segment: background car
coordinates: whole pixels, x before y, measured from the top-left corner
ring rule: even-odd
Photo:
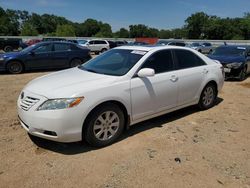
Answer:
[[[241,81],[245,79],[248,73],[250,73],[250,47],[248,46],[241,46],[229,45],[225,45],[217,48],[211,53],[213,54],[208,55],[209,58],[220,61],[224,68],[225,72],[226,79],[229,78],[237,78]]]
[[[130,42],[127,44],[125,45],[130,46],[141,46],[150,45],[146,42],[142,42],[134,41],[135,42]]]
[[[173,46],[122,46],[111,50],[91,60],[87,63],[77,67],[48,75],[32,81],[23,89],[18,99],[18,113],[22,127],[32,135],[51,140],[63,142],[72,142],[79,141],[83,139],[91,145],[98,147],[106,146],[116,141],[126,127],[151,118],[192,105],[197,104],[203,110],[210,108],[215,105],[218,92],[222,89],[224,78],[222,69],[222,65],[208,58],[202,54],[192,49]]]
[[[201,43],[195,43],[197,42],[193,43],[189,46],[192,48],[200,52],[200,53],[204,53],[207,54],[212,53],[213,49],[213,47],[211,43],[207,42]]]
[[[43,42],[50,41],[66,41],[68,40],[64,38],[50,37],[46,37],[42,39]]]
[[[108,41],[106,40],[91,40],[89,41],[82,46],[85,46],[91,50],[89,51],[96,53],[94,54],[99,54],[100,52],[102,53],[110,49],[110,45]]]
[[[157,45],[167,45],[180,46],[185,47],[186,45],[184,41],[176,40],[159,40],[157,43]]]
[[[121,41],[113,41],[115,42],[117,46],[121,46],[129,44],[128,43],[128,42],[124,40],[119,40]]]
[[[85,62],[91,58],[90,54],[90,50],[84,47],[67,42],[40,42],[25,49],[19,52],[6,53],[0,55],[0,71],[7,71],[10,73],[20,73],[27,70],[42,69],[61,68],[74,67],[81,64]]]
[[[24,43],[23,43],[22,39],[18,38],[0,38],[0,50],[2,50],[6,52],[10,52],[14,50],[17,50],[21,48],[22,49],[28,46],[29,45],[27,45]]]
[[[108,40],[110,50],[111,49],[117,47],[117,44],[113,41]]]
[[[26,45],[30,46],[34,44],[38,43],[42,41],[41,39],[30,39],[26,41],[25,40],[25,44],[28,44]]]
[[[89,40],[81,39],[70,39],[66,41],[71,42],[77,44],[81,46],[84,46],[88,41]]]

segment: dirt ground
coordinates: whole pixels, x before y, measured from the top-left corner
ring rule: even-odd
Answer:
[[[213,108],[206,111],[198,111],[196,107],[191,107],[138,124],[129,129],[118,142],[110,146],[100,149],[92,148],[80,142],[68,144],[57,143],[35,138],[30,138],[18,122],[16,108],[16,101],[19,94],[24,85],[34,78],[48,73],[28,73],[17,75],[0,74],[0,187],[76,187],[128,188],[135,187],[169,187],[173,188],[194,187],[200,188],[209,187],[237,187],[250,188],[250,85],[250,77],[243,82],[229,81],[225,82],[223,90],[219,95],[218,104]]]

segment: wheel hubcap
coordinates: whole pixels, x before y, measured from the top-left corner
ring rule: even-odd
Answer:
[[[115,112],[109,111],[102,113],[96,120],[93,128],[94,134],[96,138],[103,141],[108,140],[114,136],[117,132],[119,127],[120,121],[118,116]]]
[[[207,87],[204,92],[203,100],[203,104],[207,106],[208,106],[213,102],[214,96],[214,92],[212,87]]]
[[[19,72],[20,70],[20,66],[17,64],[12,64],[10,67],[11,71],[14,72]]]

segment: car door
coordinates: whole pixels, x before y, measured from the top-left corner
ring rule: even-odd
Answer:
[[[135,75],[131,80],[131,94],[132,112],[132,116],[133,120],[137,120],[156,113],[175,107],[177,103],[177,85],[178,83],[175,77],[175,71],[173,71],[173,61],[172,54],[171,50],[163,50],[158,52],[157,52],[150,56],[144,63],[140,69],[145,68],[151,68],[155,70],[155,75],[152,77],[141,78]]]
[[[52,49],[53,45],[51,43],[48,43],[40,45],[38,47],[29,52],[28,51],[27,57],[25,62],[25,66],[28,68],[35,69],[46,68],[50,68],[52,59],[51,57],[52,53]]]
[[[62,43],[54,43],[54,47],[52,55],[52,58],[51,67],[56,68],[60,68],[65,67],[69,65],[70,58],[70,54],[72,53],[71,49],[71,45],[70,44]]]
[[[173,50],[175,56],[175,60],[177,65],[176,69],[178,69],[176,73],[178,78],[178,105],[184,105],[190,103],[191,103],[196,100],[199,95],[200,88],[202,87],[202,83],[203,83],[209,70],[206,66],[206,64],[202,59],[192,52],[188,50],[180,49],[178,49]]]

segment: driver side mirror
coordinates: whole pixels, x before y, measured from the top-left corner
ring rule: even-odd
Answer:
[[[144,68],[140,70],[137,74],[140,78],[151,77],[153,77],[155,74],[155,70],[150,68]]]

